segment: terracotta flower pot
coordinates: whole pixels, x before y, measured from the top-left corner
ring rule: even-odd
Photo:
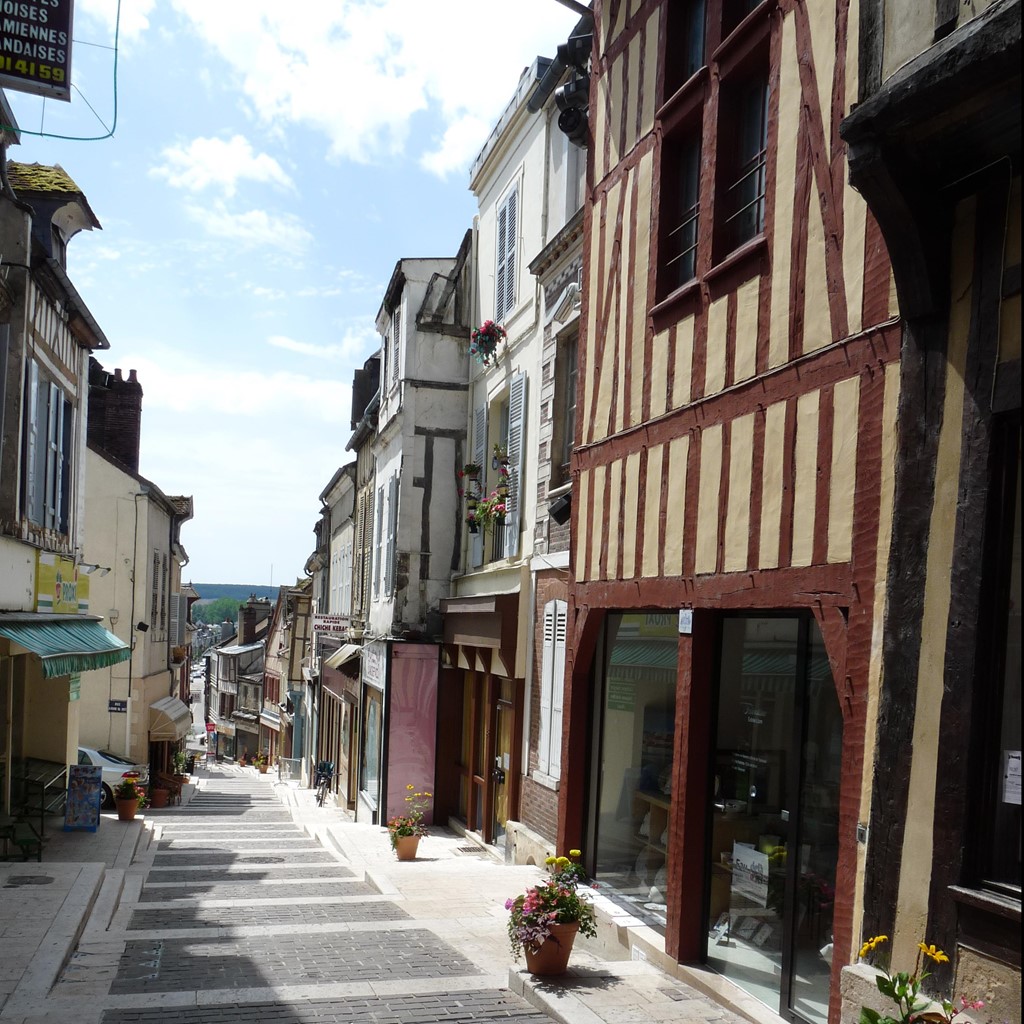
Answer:
[[[399,861],[410,861],[416,859],[418,847],[421,838],[418,834],[409,836],[397,836],[395,842],[395,853]]]
[[[263,774],[263,775],[267,774],[269,765],[262,763],[257,766],[258,768],[259,774]]]
[[[154,788],[150,794],[150,804],[152,808],[163,808],[168,805],[169,795],[169,790],[161,788]]]
[[[550,935],[539,948],[524,946],[524,952],[528,971],[535,975],[555,975],[564,973],[567,968],[575,937],[579,929],[579,922],[559,923],[550,925]]]
[[[133,796],[129,798],[115,798],[115,804],[119,821],[129,821],[134,820],[138,809],[138,798]]]

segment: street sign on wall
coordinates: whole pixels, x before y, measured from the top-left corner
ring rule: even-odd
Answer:
[[[55,99],[70,100],[73,9],[73,0],[0,0],[0,86]]]

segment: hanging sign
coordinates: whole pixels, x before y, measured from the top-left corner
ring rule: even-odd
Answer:
[[[65,807],[64,831],[79,830],[96,831],[99,823],[102,794],[102,767],[93,765],[71,765],[68,769],[68,786]]]
[[[73,6],[73,0],[0,0],[0,86],[55,99],[70,101]]]

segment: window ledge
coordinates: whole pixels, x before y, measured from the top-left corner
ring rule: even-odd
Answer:
[[[654,326],[656,331],[679,319],[689,311],[688,306],[699,302],[700,294],[700,279],[695,277],[671,293],[652,307],[650,314],[654,322]]]
[[[704,274],[704,281],[710,284],[727,277],[733,284],[739,284],[761,272],[760,264],[763,257],[767,255],[767,237],[762,233],[735,249]]]
[[[704,90],[710,75],[707,63],[699,69],[678,89],[663,104],[657,111],[655,117],[668,130],[679,121],[686,118],[697,106],[703,98]]]
[[[770,11],[775,5],[775,0],[761,0],[761,2],[740,21],[727,37],[721,41],[711,56],[711,61],[717,64],[732,64],[747,53],[751,42],[757,42],[767,30],[769,25],[768,16]]]
[[[539,770],[534,770],[531,774],[531,779],[537,784],[554,792],[558,792],[560,780],[544,773]]]
[[[957,902],[1007,919],[1015,922],[1019,925],[1021,921],[1021,901],[1002,894],[989,891],[957,886],[950,886],[948,890],[952,898]]]

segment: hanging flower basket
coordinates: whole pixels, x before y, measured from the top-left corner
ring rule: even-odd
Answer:
[[[484,367],[497,366],[498,362],[498,345],[507,342],[507,334],[505,329],[491,320],[487,320],[478,328],[472,331],[470,352]]]

